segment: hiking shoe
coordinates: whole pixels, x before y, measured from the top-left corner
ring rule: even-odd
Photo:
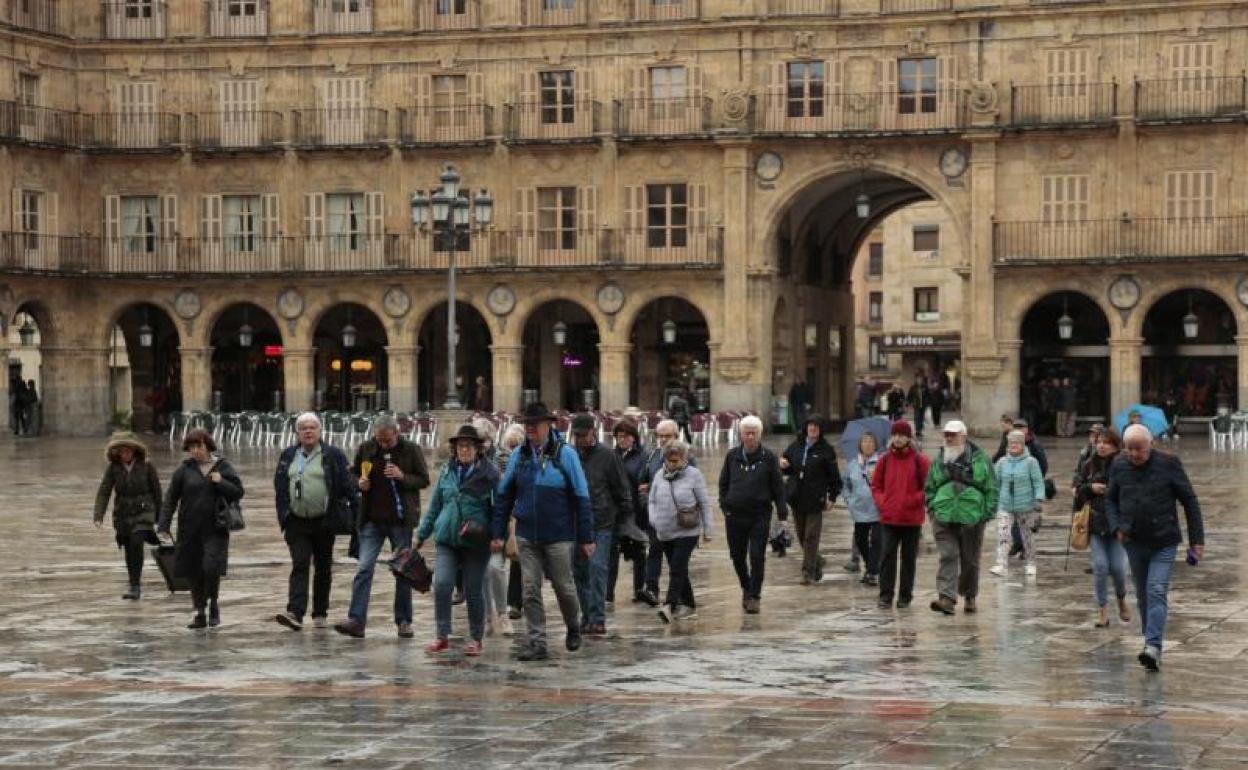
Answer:
[[[430,655],[437,655],[448,651],[450,647],[448,638],[438,637],[425,646],[425,652]]]
[[[694,607],[683,605],[678,605],[673,616],[675,620],[682,621],[693,620],[697,618],[697,613]]]
[[[657,611],[658,618],[665,624],[671,624],[674,614],[671,608],[665,605]]]
[[[658,598],[656,592],[648,588],[641,590],[637,595],[637,599],[642,602],[652,607],[657,607],[660,603]]]
[[[481,641],[475,640],[470,640],[464,645],[463,650],[464,655],[468,657],[479,657],[483,651],[483,646]]]
[[[578,629],[570,628],[567,632],[565,639],[565,647],[570,652],[575,652],[581,648],[583,640],[581,635]]]
[[[196,614],[191,622],[187,626],[188,629],[202,629],[207,627],[207,618],[204,612],[201,611]]]
[[[869,586],[878,586],[879,581],[877,576],[872,574],[867,574],[863,579],[863,584]]]
[[[964,600],[964,613],[969,614],[973,614],[977,612],[977,603],[975,597],[966,597]]]
[[[998,577],[1006,577],[1008,573],[1007,572],[1007,567],[1001,564],[997,564],[990,568],[989,571],[992,574]]]
[[[942,596],[930,603],[930,608],[934,611],[942,613],[946,615],[953,615],[956,607],[956,601],[947,597]]]
[[[353,638],[364,638],[365,634],[365,625],[354,620],[349,619],[336,624],[333,627],[336,632]]]
[[[507,615],[509,619],[514,620],[519,620],[522,616],[522,610],[517,607],[509,607]]]
[[[545,646],[526,646],[519,651],[515,656],[517,660],[524,662],[543,661],[549,658],[548,652]]]
[[[1150,645],[1145,647],[1136,658],[1142,666],[1150,672],[1157,672],[1160,668],[1160,654],[1158,650]]]
[[[302,620],[289,611],[285,611],[276,615],[275,620],[277,623],[293,631],[301,631],[303,626]]]
[[[401,639],[410,639],[414,638],[414,632],[411,623],[400,623],[397,627],[397,636]]]

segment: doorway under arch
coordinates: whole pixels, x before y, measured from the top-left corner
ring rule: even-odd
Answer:
[[[379,317],[366,307],[357,303],[340,303],[327,309],[317,322],[314,332],[316,405],[322,409],[349,412],[388,409],[388,336]]]
[[[1212,416],[1220,409],[1234,410],[1239,407],[1237,390],[1238,374],[1237,324],[1233,311],[1221,297],[1205,289],[1183,289],[1166,294],[1152,305],[1145,316],[1142,330],[1141,395],[1144,402],[1161,405],[1171,398],[1178,407],[1179,414],[1200,417]]]
[[[1069,388],[1074,387],[1076,414],[1107,423],[1112,418],[1110,402],[1110,324],[1105,312],[1097,302],[1081,292],[1060,290],[1040,298],[1027,310],[1020,327],[1020,412],[1035,434],[1054,434],[1057,428],[1056,414],[1070,394]]]
[[[230,305],[218,316],[213,325],[210,339],[213,350],[211,371],[212,389],[211,405],[214,411],[236,412],[282,410],[284,405],[283,341],[277,322],[266,310],[252,303],[244,302]]]
[[[139,302],[127,306],[118,313],[110,339],[110,369],[120,373],[123,355],[129,382],[112,382],[112,409],[115,414],[129,412],[133,429],[161,432],[168,428],[169,415],[182,410],[180,336],[172,317],[164,310],[153,303]]]
[[[492,411],[493,406],[492,340],[490,329],[483,315],[472,305],[459,299],[456,303],[457,344],[456,349],[456,387],[460,403],[464,408],[479,411]],[[418,361],[418,402],[430,408],[438,408],[447,400],[447,303],[443,302],[431,309],[420,326],[419,339],[420,350]],[[481,381],[485,388],[477,387]]]
[[[549,408],[575,411],[597,408],[600,378],[599,327],[589,311],[577,302],[559,299],[546,302],[534,309],[525,322],[523,332],[522,405],[535,400],[543,401]]]
[[[645,409],[668,409],[671,402],[677,395],[683,397],[692,412],[708,412],[711,404],[711,363],[709,343],[709,326],[703,313],[686,299],[672,296],[653,299],[640,310],[630,331],[631,350],[629,403]]]

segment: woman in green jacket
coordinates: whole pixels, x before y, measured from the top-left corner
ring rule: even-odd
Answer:
[[[124,551],[130,589],[121,598],[128,600],[139,600],[141,593],[140,586],[145,544],[156,544],[155,528],[161,496],[161,489],[156,469],[147,461],[148,451],[144,444],[131,433],[116,433],[108,443],[106,450],[107,468],[97,491],[93,517],[96,527],[102,527],[110,497],[113,497],[113,524],[116,544]]]
[[[427,653],[435,655],[447,652],[452,628],[452,593],[455,587],[457,574],[462,568],[471,639],[463,646],[465,656],[481,655],[485,615],[483,580],[489,559],[490,523],[494,495],[500,476],[496,465],[484,456],[484,440],[472,425],[464,425],[450,440],[454,455],[440,475],[428,509],[416,533],[418,550],[432,535],[437,553],[433,585],[437,636],[426,648]]]

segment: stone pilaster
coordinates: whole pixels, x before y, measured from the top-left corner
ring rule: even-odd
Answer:
[[[518,412],[520,408],[522,381],[522,360],[523,346],[496,344],[490,346],[492,354],[492,372],[493,380],[491,384],[493,395],[493,404],[496,411]]]
[[[179,347],[181,363],[181,380],[183,411],[207,411],[210,406],[212,384],[211,377],[211,362],[214,349],[210,347],[199,348]]]
[[[1109,342],[1110,356],[1111,408],[1109,417],[1139,401],[1141,390],[1141,359],[1143,338],[1111,338]]]
[[[315,378],[313,371],[316,348],[296,349],[286,348],[283,352],[283,368],[286,412],[301,412],[315,408],[314,399]]]
[[[9,355],[9,348],[4,334],[0,332],[0,362],[4,362],[5,370],[0,378],[0,403],[3,407],[0,411],[0,435],[7,435],[6,431],[10,430],[9,381],[7,364]]]
[[[63,435],[101,435],[107,431],[109,422],[108,384],[109,380],[108,351],[105,347],[56,346],[43,345],[41,349],[42,359],[41,379],[43,391],[40,395],[41,403],[42,432]]]
[[[1237,399],[1236,408],[1242,410],[1248,407],[1248,335],[1237,335],[1235,339],[1237,344],[1238,360],[1238,365]]]
[[[387,371],[388,375],[389,409],[398,412],[406,412],[415,411],[418,407],[418,358],[421,348],[417,346],[392,346],[386,346],[388,361]]]
[[[599,343],[600,381],[599,408],[604,411],[621,410],[629,404],[630,356],[632,345],[628,343]]]

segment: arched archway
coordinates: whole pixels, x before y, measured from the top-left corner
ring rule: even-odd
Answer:
[[[599,351],[600,331],[593,317],[585,307],[571,300],[560,299],[548,301],[534,308],[524,323],[522,335],[523,354],[522,369],[522,404],[532,400],[542,400],[552,409],[580,410],[597,406],[599,387]]]
[[[456,348],[456,389],[460,405],[467,409],[482,411],[493,411],[492,396],[493,380],[491,344],[492,336],[484,316],[472,304],[459,300],[456,304],[457,343]],[[419,327],[418,402],[430,408],[438,408],[447,401],[447,302],[441,302],[430,310]],[[479,380],[485,387],[478,387]]]
[[[1220,409],[1238,408],[1237,380],[1238,376],[1237,323],[1233,311],[1221,297],[1207,290],[1194,288],[1174,291],[1161,297],[1149,309],[1144,318],[1142,329],[1141,394],[1143,402],[1161,405],[1171,398],[1181,414],[1192,416],[1212,416]]]
[[[1101,306],[1091,297],[1075,290],[1050,293],[1036,301],[1025,314],[1020,325],[1020,411],[1034,432],[1049,434],[1058,432],[1057,413],[1064,410],[1074,388],[1074,413],[1105,422],[1110,418],[1110,323]]]
[[[362,411],[388,408],[388,336],[379,317],[365,306],[355,303],[341,303],[331,307],[324,312],[314,327],[316,402],[319,408],[342,411]]]
[[[9,411],[9,427],[19,435],[29,435],[41,430],[39,405],[45,392],[44,381],[42,375],[43,361],[42,346],[52,340],[51,316],[46,307],[37,301],[20,304],[5,326],[8,337],[7,383],[8,397],[6,407]]]
[[[284,375],[282,362],[283,348],[281,333],[276,321],[268,312],[253,303],[234,303],[222,310],[213,323],[210,340],[213,349],[211,371],[212,408],[221,412],[280,410],[284,407]]]
[[[109,366],[113,374],[110,384],[113,414],[118,415],[129,412],[133,429],[160,432],[168,428],[168,415],[182,409],[180,337],[176,324],[167,312],[153,303],[140,302],[128,305],[119,311],[111,328],[109,344]]]
[[[651,300],[640,309],[630,330],[631,349],[629,403],[645,409],[667,409],[672,399],[678,394],[684,398],[692,411],[709,411],[711,402],[709,327],[706,318],[698,308],[688,301],[678,297],[668,296]]]

